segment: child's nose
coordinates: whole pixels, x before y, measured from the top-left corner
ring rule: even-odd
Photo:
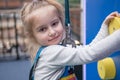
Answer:
[[[56,31],[52,28],[50,28],[49,31],[48,35],[51,36],[55,36],[56,35]]]

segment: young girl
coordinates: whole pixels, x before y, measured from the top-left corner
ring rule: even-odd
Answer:
[[[62,46],[61,41],[65,38],[65,34],[64,15],[64,10],[63,8],[57,1],[53,0],[40,0],[36,1],[36,0],[35,1],[28,3],[27,2],[23,8],[22,7],[21,16],[22,22],[23,22],[26,34],[29,41],[28,44],[28,50],[30,54],[31,52],[32,58],[35,58],[35,63],[33,68],[32,69],[32,73],[31,75],[33,76],[34,80],[68,80],[68,75],[72,75],[72,79],[75,80],[75,76],[73,73],[69,73],[69,66],[86,64],[104,58],[108,56],[112,53],[116,51],[120,50],[120,40],[119,33],[120,35],[120,30],[115,31],[113,34],[109,35],[108,32],[108,25],[111,19],[112,19],[117,16],[118,17],[119,17],[119,13],[115,12],[111,13],[108,17],[107,16],[103,23],[100,30],[94,40],[88,45],[82,46],[78,46],[75,48],[68,47]],[[36,55],[36,59],[35,57]]]

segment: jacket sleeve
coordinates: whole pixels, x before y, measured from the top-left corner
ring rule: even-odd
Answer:
[[[108,30],[108,25],[107,23],[106,25],[104,20],[99,31],[96,36],[89,45],[92,45],[98,41],[102,40],[103,39],[109,35]]]

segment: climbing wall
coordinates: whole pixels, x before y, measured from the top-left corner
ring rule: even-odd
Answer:
[[[97,66],[98,69],[98,72],[101,79],[116,79],[116,80],[120,79],[120,60],[119,62],[120,58],[120,55],[119,55],[112,57],[108,57],[104,59],[98,61],[98,66],[97,64],[98,68]],[[119,29],[120,29],[120,18],[118,17],[116,17],[112,20],[111,21],[109,25],[109,33],[110,35],[115,31]]]
[[[110,1],[106,0],[86,0],[86,44],[89,44],[95,36],[99,30],[100,26],[101,26],[102,22],[107,15],[114,11],[116,11],[120,12],[120,1],[116,0],[108,0]],[[119,80],[120,78],[120,51],[119,51],[117,52],[116,52],[112,55],[108,57],[103,60],[98,61],[98,62],[91,63],[86,65],[86,80],[112,80],[110,79]],[[113,31],[119,28],[119,26],[117,27],[118,26],[112,26],[115,28],[111,28]],[[119,21],[118,19],[117,22],[118,20],[117,25],[119,25]],[[114,22],[115,24],[116,25],[116,21]],[[111,32],[110,34],[112,34]],[[91,74],[92,72],[92,76]]]

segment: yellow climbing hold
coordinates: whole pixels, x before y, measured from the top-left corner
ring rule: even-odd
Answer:
[[[116,70],[115,65],[113,59],[108,57],[108,58],[103,59],[98,61],[97,67],[98,69],[98,73],[101,79],[114,79],[116,74]]]
[[[120,28],[120,18],[116,17],[110,22],[109,27],[109,34],[113,33],[115,31]]]

